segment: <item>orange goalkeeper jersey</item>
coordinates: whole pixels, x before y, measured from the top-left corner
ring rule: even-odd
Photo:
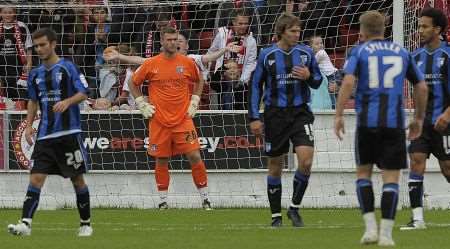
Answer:
[[[150,102],[155,106],[156,110],[154,118],[163,125],[167,127],[172,127],[181,123],[184,119],[188,118],[187,113],[191,95],[189,89],[191,84],[197,84],[199,80],[199,72],[193,60],[181,54],[177,54],[172,58],[167,58],[163,53],[146,60],[136,71],[133,76],[133,84],[140,85],[146,80],[150,81],[148,89]]]

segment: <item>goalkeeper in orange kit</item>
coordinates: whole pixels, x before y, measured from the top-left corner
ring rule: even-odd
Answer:
[[[191,166],[193,179],[202,199],[202,207],[208,210],[212,208],[208,197],[206,169],[200,155],[200,147],[197,137],[197,133],[192,119],[197,111],[203,87],[203,81],[193,60],[177,52],[178,32],[173,27],[168,27],[161,31],[163,52],[157,56],[147,59],[136,71],[129,86],[130,91],[135,98],[136,104],[144,118],[153,118],[149,124],[150,136],[149,149],[148,154],[156,158],[155,175],[156,181],[161,200],[159,209],[167,209],[168,190],[170,179],[168,168],[169,157],[181,154],[185,154]],[[148,93],[151,103],[146,102],[138,88],[146,79],[149,83]],[[190,84],[194,84],[194,89],[191,96]]]

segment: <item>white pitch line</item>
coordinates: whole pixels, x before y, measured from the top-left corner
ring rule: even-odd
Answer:
[[[114,222],[92,222],[93,228],[100,227],[97,229],[117,231],[131,230],[136,231],[168,231],[203,230],[220,230],[233,231],[258,230],[263,230],[274,229],[267,223],[238,223],[228,224],[220,223],[216,224],[212,223],[188,224],[182,223],[168,223],[164,224],[160,223],[154,224],[145,224],[133,222],[134,223]],[[77,230],[77,223],[57,222],[33,222],[33,230],[54,231],[72,231]],[[356,225],[350,225],[343,223],[336,223],[327,225],[324,221],[319,221],[319,223],[306,223],[306,226],[300,229],[312,230],[317,229],[360,229],[364,228],[364,224]],[[431,228],[450,228],[450,223],[427,223],[427,226]],[[286,229],[292,228],[289,222],[283,226],[283,230]],[[394,227],[401,228],[402,224],[398,224]]]
[[[216,224],[218,225],[210,224],[195,224],[191,225],[183,224],[175,225],[177,224],[157,224],[150,226],[143,226],[140,224],[133,224],[132,228],[122,223],[107,223],[105,223],[114,227],[109,229],[104,227],[100,228],[103,230],[122,231],[129,230],[146,232],[147,231],[183,231],[187,230],[192,231],[216,230],[237,231],[262,230],[278,230],[271,227],[267,224]],[[290,224],[286,224],[281,230],[294,229],[310,230],[325,229],[361,229],[365,227],[362,225],[351,225],[351,226],[343,224],[328,225],[318,224],[308,224],[302,228],[293,228]],[[76,228],[58,227],[50,227],[37,225],[33,227],[34,230],[49,231],[73,231],[77,230]],[[427,223],[427,227],[442,228],[446,228],[450,227],[450,224],[432,223]],[[103,223],[93,223],[94,230],[97,224],[100,226]],[[400,227],[400,224],[394,227]]]

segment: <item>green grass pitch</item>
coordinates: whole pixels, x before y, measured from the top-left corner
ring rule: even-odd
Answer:
[[[78,225],[78,214],[76,210],[38,211],[33,222],[32,237],[15,237],[7,233],[6,228],[7,224],[17,222],[21,210],[10,210],[0,209],[0,225],[2,229],[0,233],[0,248],[5,249],[19,248],[24,249],[86,249],[91,248],[106,249],[145,248],[166,249],[259,249],[310,248],[314,249],[359,248],[377,248],[377,246],[362,246],[358,243],[363,231],[362,220],[359,211],[355,209],[312,209],[302,210],[302,215],[306,224],[306,228],[293,228],[285,215],[283,218],[284,224],[283,228],[273,229],[269,227],[269,209],[219,209],[208,211],[192,209],[152,210],[120,209],[94,209],[92,217],[94,232],[94,236],[87,238],[80,238],[76,237]],[[397,244],[396,248],[434,248],[441,249],[450,247],[450,214],[448,210],[429,211],[425,213],[429,226],[427,230],[413,231],[399,231],[399,225],[408,223],[410,212],[406,210],[398,212],[394,238]]]

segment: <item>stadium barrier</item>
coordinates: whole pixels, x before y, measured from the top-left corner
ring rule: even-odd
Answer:
[[[82,113],[85,142],[88,148],[93,167],[87,177],[92,194],[92,206],[97,207],[115,207],[156,208],[159,199],[153,174],[153,160],[146,155],[145,151],[149,146],[145,124],[137,112],[103,112],[95,111]],[[266,170],[262,147],[263,142],[250,135],[245,112],[222,112],[202,111],[195,121],[198,128],[199,140],[202,146],[202,153],[208,169],[209,187],[211,199],[216,207],[264,207],[268,205],[266,194]],[[316,150],[310,186],[302,204],[306,207],[325,207],[338,208],[357,207],[357,200],[354,191],[354,168],[353,143],[355,116],[351,111],[346,114],[347,133],[343,142],[338,142],[333,133],[333,111],[316,112],[315,129]],[[0,169],[0,207],[17,208],[22,205],[24,191],[28,183],[27,163],[32,147],[27,146],[23,136],[25,112],[15,111],[1,111],[0,115],[3,119],[3,159],[4,169]],[[183,208],[200,208],[200,199],[193,184],[188,165],[181,157],[175,157],[171,166],[171,184],[169,190],[169,201],[172,207]],[[437,161],[432,159],[428,165],[425,180],[425,208],[449,208],[450,191],[446,182],[440,173]],[[43,190],[40,208],[49,209],[68,207],[75,207],[71,182],[56,176],[50,176]],[[283,204],[287,207],[292,187],[293,171],[297,165],[292,154],[287,157],[283,182]],[[399,208],[409,206],[407,187],[408,170],[404,170],[401,182],[401,191]],[[381,188],[379,170],[374,175],[374,188]],[[378,204],[380,196],[375,196]]]

